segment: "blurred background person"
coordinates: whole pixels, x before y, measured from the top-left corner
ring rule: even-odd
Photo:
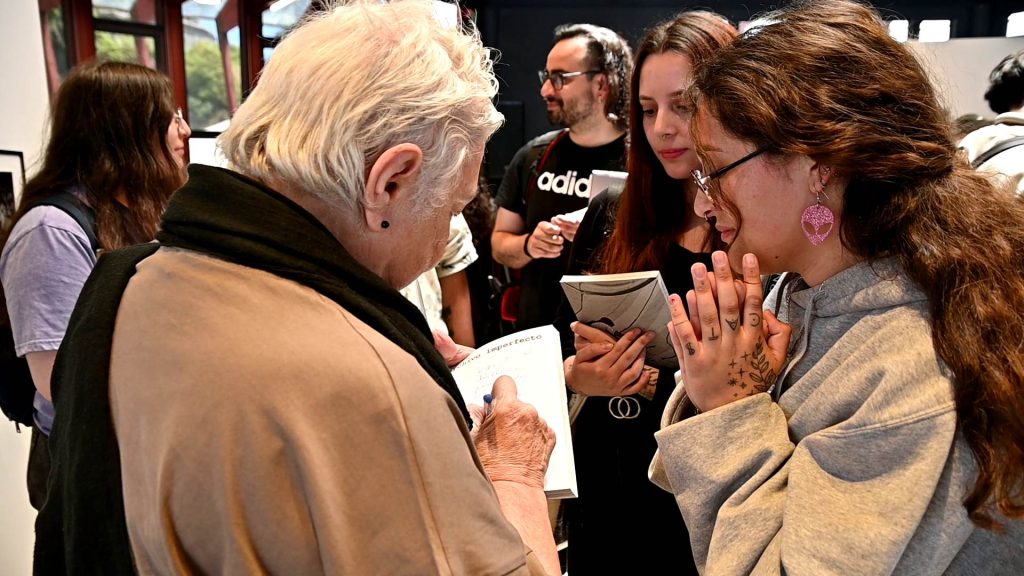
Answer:
[[[568,261],[568,247],[573,240],[578,222],[558,217],[586,207],[590,194],[591,172],[596,169],[623,170],[628,90],[627,81],[632,62],[629,47],[624,39],[612,30],[588,24],[570,24],[557,27],[544,70],[540,71],[541,97],[546,101],[549,122],[564,129],[547,133],[530,141],[518,151],[507,168],[496,197],[498,208],[491,243],[494,260],[512,269],[522,269],[515,328],[521,330],[552,323],[562,294],[559,282]]]
[[[990,86],[984,95],[990,107],[997,115],[990,126],[982,127],[964,137],[959,146],[966,151],[968,159],[975,168],[991,173],[1000,174],[1010,188],[1018,194],[1024,193],[1024,50],[1005,57],[990,73]]]
[[[450,221],[475,197],[484,144],[503,120],[491,102],[498,89],[489,54],[477,37],[436,21],[430,1],[353,1],[310,18],[286,36],[219,142],[234,171],[195,164],[168,208],[156,243],[104,255],[86,287],[71,324],[53,378],[60,402],[54,429],[54,464],[49,495],[37,521],[36,572],[140,573],[409,574],[555,574],[559,568],[542,485],[554,435],[532,408],[518,401],[514,382],[499,377],[482,423],[469,433],[470,414],[448,367],[459,359],[439,355],[422,314],[396,290],[438,264],[450,235]]]
[[[432,331],[438,331],[451,337],[454,342],[469,347],[475,347],[473,302],[467,270],[478,258],[472,233],[464,216],[459,212],[450,222],[449,235],[444,254],[436,266],[420,275],[409,285],[401,289],[400,293],[412,302],[424,315]]]
[[[38,509],[44,500],[49,463],[47,443],[55,412],[49,383],[54,360],[81,288],[96,262],[96,250],[110,250],[153,240],[163,211],[173,191],[186,182],[185,159],[186,142],[191,132],[174,101],[170,80],[161,73],[132,63],[107,62],[86,64],[72,71],[62,85],[52,106],[49,137],[40,170],[26,184],[11,225],[1,237],[0,274],[17,356],[26,360],[36,389],[33,437],[29,463],[29,488],[31,504]]]
[[[564,297],[555,326],[561,331],[566,362],[566,382],[579,397],[589,398],[578,411],[573,438],[580,497],[565,503],[568,542],[568,570],[573,575],[621,573],[656,574],[696,574],[685,527],[671,496],[649,482],[647,470],[656,448],[654,437],[664,405],[675,387],[673,371],[644,367],[644,348],[653,334],[628,333],[617,341],[597,328],[575,323],[573,313]],[[628,160],[629,173],[624,191],[607,191],[593,200],[577,232],[568,266],[568,274],[660,271],[669,292],[685,293],[693,287],[688,268],[696,262],[710,263],[711,225],[691,209],[698,190],[690,175],[699,165],[689,129],[690,109],[683,96],[696,68],[736,36],[736,30],[721,15],[694,10],[653,26],[638,43],[629,87],[630,146]],[[624,546],[621,529],[626,525],[642,536]],[[626,414],[616,412],[624,401],[636,406]],[[605,343],[615,344],[607,353],[599,348]]]
[[[765,15],[764,22],[716,53],[695,75],[693,133],[702,167],[693,177],[702,189],[694,204],[699,215],[710,217],[728,250],[712,253],[713,270],[696,263],[688,316],[677,295],[672,297],[674,334],[683,383],[666,407],[651,479],[674,494],[687,525],[696,561],[703,574],[1024,574],[1024,452],[1024,355],[1021,348],[1024,300],[1024,204],[963,163],[953,143],[949,118],[923,68],[908,47],[893,39],[879,14],[861,3],[843,0],[813,0]],[[761,273],[784,274],[767,295],[762,295]]]
[[[992,125],[993,121],[989,118],[978,114],[971,113],[961,115],[954,120],[954,139],[959,142],[967,135],[983,127]]]

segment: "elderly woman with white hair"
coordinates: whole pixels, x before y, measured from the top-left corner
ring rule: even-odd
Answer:
[[[312,17],[286,37],[220,142],[234,170],[192,165],[189,183],[176,193],[165,215],[158,242],[106,254],[83,290],[55,368],[54,395],[60,409],[53,430],[54,467],[47,501],[37,521],[36,573],[521,574],[559,571],[541,486],[554,435],[533,409],[517,400],[514,382],[499,378],[488,413],[472,433],[468,409],[453,382],[446,360],[435,350],[427,325],[417,310],[396,291],[438,262],[448,237],[449,222],[474,196],[484,144],[502,120],[491,103],[497,86],[488,54],[476,36],[447,28],[432,16],[429,2],[411,0],[387,4],[361,0]]]

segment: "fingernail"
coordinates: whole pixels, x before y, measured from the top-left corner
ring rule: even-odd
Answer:
[[[725,266],[727,262],[727,258],[723,252],[714,252],[712,255],[713,264],[717,267],[721,267]]]
[[[692,273],[693,277],[697,280],[704,280],[706,276],[706,270],[704,266],[700,265],[695,265],[693,269],[692,268]]]
[[[744,265],[748,267],[752,267],[756,265],[756,257],[752,254],[749,253],[744,255],[743,260]]]

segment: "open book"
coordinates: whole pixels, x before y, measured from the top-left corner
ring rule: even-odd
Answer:
[[[569,304],[580,322],[602,329],[617,339],[633,328],[639,328],[656,333],[655,339],[648,345],[646,353],[646,364],[660,368],[678,370],[678,362],[668,334],[667,325],[671,320],[667,291],[659,271],[648,271],[621,274],[562,276],[561,283]]]
[[[504,374],[515,380],[520,400],[533,406],[555,433],[556,441],[547,469],[544,490],[549,499],[571,498],[578,495],[559,335],[553,326],[543,326],[508,335],[477,349],[451,372],[467,404],[483,405],[483,395],[491,393],[494,381]]]

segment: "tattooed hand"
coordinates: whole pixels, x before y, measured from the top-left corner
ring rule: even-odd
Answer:
[[[781,322],[769,311],[761,311],[763,297],[757,258],[752,254],[746,254],[742,261],[743,281],[734,280],[725,252],[718,251],[713,254],[714,276],[709,275],[704,264],[696,264],[691,268],[695,289],[687,294],[689,317],[678,295],[671,295],[672,320],[668,328],[681,367],[688,397],[699,410],[707,411],[748,396],[767,391],[773,386],[784,363],[791,332],[790,326]]]

